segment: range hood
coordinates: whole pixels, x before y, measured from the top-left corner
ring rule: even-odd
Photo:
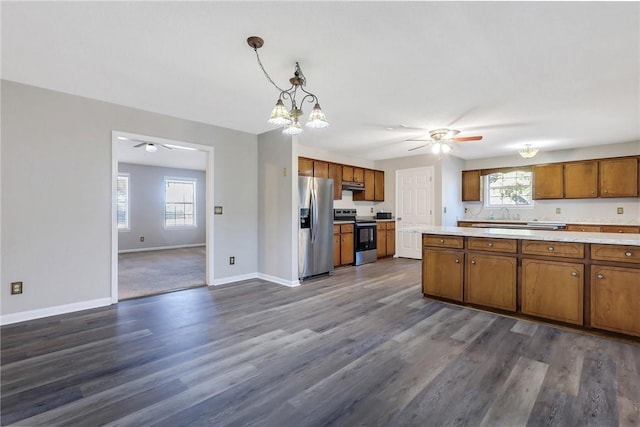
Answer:
[[[357,191],[361,191],[365,190],[365,188],[364,183],[343,181],[342,184],[342,189],[345,190]]]

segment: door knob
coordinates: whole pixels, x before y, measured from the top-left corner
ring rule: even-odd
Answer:
[[[399,217],[398,216],[397,221],[401,221],[402,219],[403,218]]]

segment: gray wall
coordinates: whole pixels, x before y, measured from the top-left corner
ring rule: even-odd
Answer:
[[[270,132],[259,135],[258,140],[258,209],[259,213],[258,222],[258,270],[263,277],[288,286],[294,286],[298,284],[297,266],[298,221],[297,208],[297,138],[285,137],[279,128]]]
[[[214,147],[214,204],[224,206],[224,214],[214,217],[214,275],[216,279],[257,273],[257,136],[249,134],[12,82],[2,79],[1,156],[1,270],[2,316],[26,312],[39,315],[53,314],[52,307],[65,306],[77,309],[109,302],[111,290],[111,191],[112,145],[111,132],[115,130],[201,144]],[[9,296],[9,282],[24,281],[23,295]],[[228,266],[229,255],[236,255],[236,265]]]
[[[117,172],[129,174],[129,222],[130,230],[118,232],[118,247],[120,251],[127,250],[201,244],[205,244],[206,217],[205,212],[206,205],[205,200],[206,188],[205,171],[151,166],[126,163],[119,163]],[[164,205],[165,177],[196,179],[196,227],[165,229],[164,224]],[[140,242],[140,236],[144,236],[144,242]]]

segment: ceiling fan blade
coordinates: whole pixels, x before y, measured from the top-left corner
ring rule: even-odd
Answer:
[[[409,149],[408,151],[412,151],[423,148],[429,145],[430,144],[425,144],[423,145]]]
[[[481,140],[484,138],[481,136],[471,136],[467,137],[458,137],[452,138],[450,139],[456,142],[460,142],[477,141]]]
[[[430,139],[408,139],[403,141],[418,142],[432,142],[432,140]]]
[[[401,124],[397,126],[390,126],[385,128],[386,130],[393,131],[425,131],[425,129],[423,128],[411,127],[404,124]]]
[[[136,148],[146,145],[147,143],[144,142],[139,144],[138,144],[133,147]]]

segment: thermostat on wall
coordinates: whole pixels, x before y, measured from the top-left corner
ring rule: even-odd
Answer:
[[[222,215],[223,211],[223,210],[222,206],[215,206],[214,209],[214,214],[217,215]]]

